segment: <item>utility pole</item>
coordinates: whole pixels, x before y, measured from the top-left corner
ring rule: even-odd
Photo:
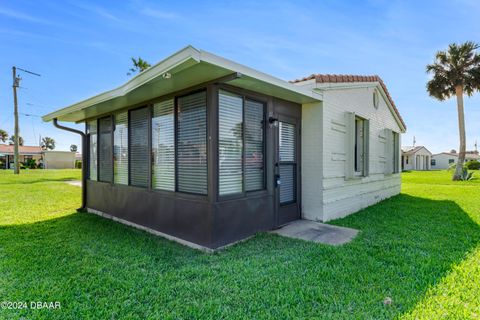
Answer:
[[[20,84],[21,77],[16,75],[17,69],[26,73],[28,73],[37,76],[41,75],[24,69],[14,66],[12,67],[13,83],[14,107],[14,165],[14,174],[20,174],[19,161],[19,141],[20,143],[19,130],[18,110],[17,89]]]
[[[16,76],[16,67],[14,66],[12,67],[13,79],[13,84],[14,106],[14,160],[14,174],[19,174],[20,170],[19,169],[19,129],[18,112],[17,89],[19,85],[21,78]]]

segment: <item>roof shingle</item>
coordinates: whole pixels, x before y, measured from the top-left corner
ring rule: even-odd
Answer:
[[[38,154],[42,153],[42,151],[41,147],[37,146],[19,146],[19,153],[22,154]],[[13,154],[14,150],[14,146],[12,145],[0,144],[0,153],[9,154]]]

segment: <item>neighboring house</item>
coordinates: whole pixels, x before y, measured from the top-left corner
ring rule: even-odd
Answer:
[[[35,146],[19,146],[19,162],[23,163],[30,159],[34,159],[37,164],[42,160],[43,156],[41,147]],[[14,165],[14,145],[0,144],[0,169],[13,169]]]
[[[458,160],[458,153],[454,152],[444,152],[437,154],[433,154],[431,162],[431,168],[433,169],[442,170],[447,169],[454,164],[456,164]],[[465,161],[479,161],[479,151],[466,151],[465,156]],[[454,151],[456,150],[451,150]]]
[[[426,147],[422,146],[416,146],[414,147],[406,146],[402,148],[402,170],[431,170],[431,164],[432,154]]]
[[[217,248],[252,235],[257,232],[272,229],[301,218],[322,221],[342,217],[400,192],[400,133],[405,132],[405,125],[383,82],[376,76],[326,76],[316,75],[290,83],[201,50],[189,46],[139,74],[120,87],[43,116],[43,121],[57,121],[86,122],[86,144],[88,180],[84,183],[87,210],[195,247]]]
[[[447,169],[458,161],[458,155],[459,154],[455,153],[442,152],[442,153],[432,155],[431,163],[431,167],[432,169],[441,170]]]
[[[477,162],[480,158],[479,152],[476,150],[472,151],[466,151],[465,156],[465,161],[471,161],[476,160]]]
[[[74,168],[74,161],[75,153],[60,151],[50,151],[42,150],[42,148],[37,146],[19,146],[19,162],[24,163],[30,159],[34,159],[37,164],[43,164],[45,169],[55,169]],[[0,169],[13,169],[14,165],[14,146],[12,145],[0,144]]]

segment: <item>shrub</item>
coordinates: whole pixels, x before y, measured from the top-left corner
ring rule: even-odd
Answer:
[[[468,161],[465,165],[465,169],[466,168],[469,170],[479,170],[480,168],[480,162],[476,160],[470,160],[472,161]]]
[[[24,166],[27,168],[33,169],[37,168],[36,160],[34,159],[27,159],[27,161],[25,161]]]
[[[75,168],[77,169],[81,169],[82,167],[82,161],[80,160],[76,160],[75,163]]]
[[[469,172],[466,168],[463,168],[461,177],[460,178],[461,180],[466,181],[473,179],[473,172]]]

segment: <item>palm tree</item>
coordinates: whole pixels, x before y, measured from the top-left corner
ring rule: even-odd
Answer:
[[[9,143],[10,145],[14,145],[15,143],[15,137],[13,134],[11,137],[10,135]],[[24,141],[22,137],[20,135],[19,138],[19,146],[23,146],[24,145]]]
[[[41,148],[44,150],[51,150],[55,149],[55,140],[53,138],[47,137],[43,137],[45,138],[42,138]]]
[[[72,152],[76,152],[78,149],[77,145],[73,144],[70,146],[70,151]]]
[[[0,141],[4,142],[4,143],[6,142],[8,138],[8,134],[5,130],[1,129],[0,130]]]
[[[136,59],[132,57],[131,60],[133,64],[133,67],[128,70],[130,71],[126,74],[129,75],[129,76],[135,73],[139,73],[142,72],[151,67],[151,65],[146,61],[139,57],[140,58]]]
[[[434,63],[427,65],[426,69],[427,73],[433,74],[433,78],[427,83],[427,90],[429,95],[441,101],[456,96],[457,104],[459,131],[460,141],[459,154],[455,172],[452,179],[457,180],[461,179],[465,157],[466,143],[463,95],[472,96],[474,92],[480,90],[480,55],[475,51],[479,48],[478,44],[469,41],[462,44],[450,44],[447,50],[437,52]]]

